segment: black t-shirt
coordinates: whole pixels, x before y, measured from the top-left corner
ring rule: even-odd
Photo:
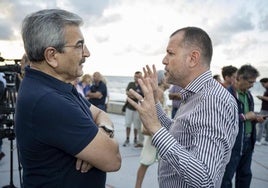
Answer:
[[[135,90],[137,92],[141,95],[143,96],[143,94],[140,86],[135,84],[135,82],[130,82],[127,87],[126,91],[129,91],[131,89]],[[127,102],[126,106],[127,108],[132,110],[136,110],[131,104]],[[137,99],[133,99],[134,101],[138,103],[138,100]]]

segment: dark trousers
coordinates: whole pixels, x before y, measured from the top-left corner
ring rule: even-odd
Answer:
[[[232,180],[235,173],[236,173],[235,182],[235,187],[238,188],[248,188],[250,187],[251,179],[252,179],[251,164],[253,151],[252,149],[253,144],[250,137],[245,137],[243,143],[242,156],[239,151],[232,151],[231,157],[229,162],[226,167],[224,176],[222,182],[221,188],[232,188]]]

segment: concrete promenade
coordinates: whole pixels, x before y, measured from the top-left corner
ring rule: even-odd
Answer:
[[[110,114],[110,116],[113,121],[115,125],[116,130],[115,135],[120,145],[120,150],[122,158],[122,165],[121,169],[117,172],[107,174],[107,182],[106,188],[134,188],[137,170],[139,166],[139,157],[141,150],[140,148],[134,148],[133,143],[133,133],[130,138],[131,144],[129,147],[122,147],[125,138],[124,115]],[[252,165],[253,177],[251,185],[252,188],[268,188],[268,146],[261,145],[263,146],[256,146],[255,151],[253,157]],[[0,162],[0,187],[10,185],[10,144],[9,140],[5,139],[3,141],[3,150],[6,155]],[[157,162],[148,169],[148,170],[144,180],[143,187],[146,188],[158,188],[157,177]],[[16,187],[20,187],[20,183],[18,165],[17,154],[17,150],[18,149],[14,148],[14,157],[13,161],[14,165],[13,170],[13,182]]]

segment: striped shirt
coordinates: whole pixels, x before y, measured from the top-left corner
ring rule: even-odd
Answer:
[[[207,71],[194,80],[185,88],[181,91],[182,99],[182,103],[175,117],[172,121],[163,111],[159,103],[156,105],[158,117],[163,127],[153,136],[152,143],[157,148],[160,158],[158,172],[158,179],[160,188],[213,187],[220,187],[225,168],[230,158],[231,150],[238,132],[238,111],[235,99],[229,93],[225,88],[220,85],[217,81],[213,79],[211,71]]]

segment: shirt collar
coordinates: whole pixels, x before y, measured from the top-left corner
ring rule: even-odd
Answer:
[[[208,70],[193,80],[184,88],[180,91],[182,99],[182,100],[186,100],[187,99],[191,96],[201,91],[204,85],[208,80],[212,79],[212,72],[209,70]]]
[[[25,78],[29,77],[34,79],[42,81],[42,82],[51,87],[55,89],[64,92],[68,92],[66,93],[72,92],[73,86],[72,84],[63,82],[63,81],[56,79],[56,78],[49,75],[41,71],[36,70],[29,67],[25,67]]]

